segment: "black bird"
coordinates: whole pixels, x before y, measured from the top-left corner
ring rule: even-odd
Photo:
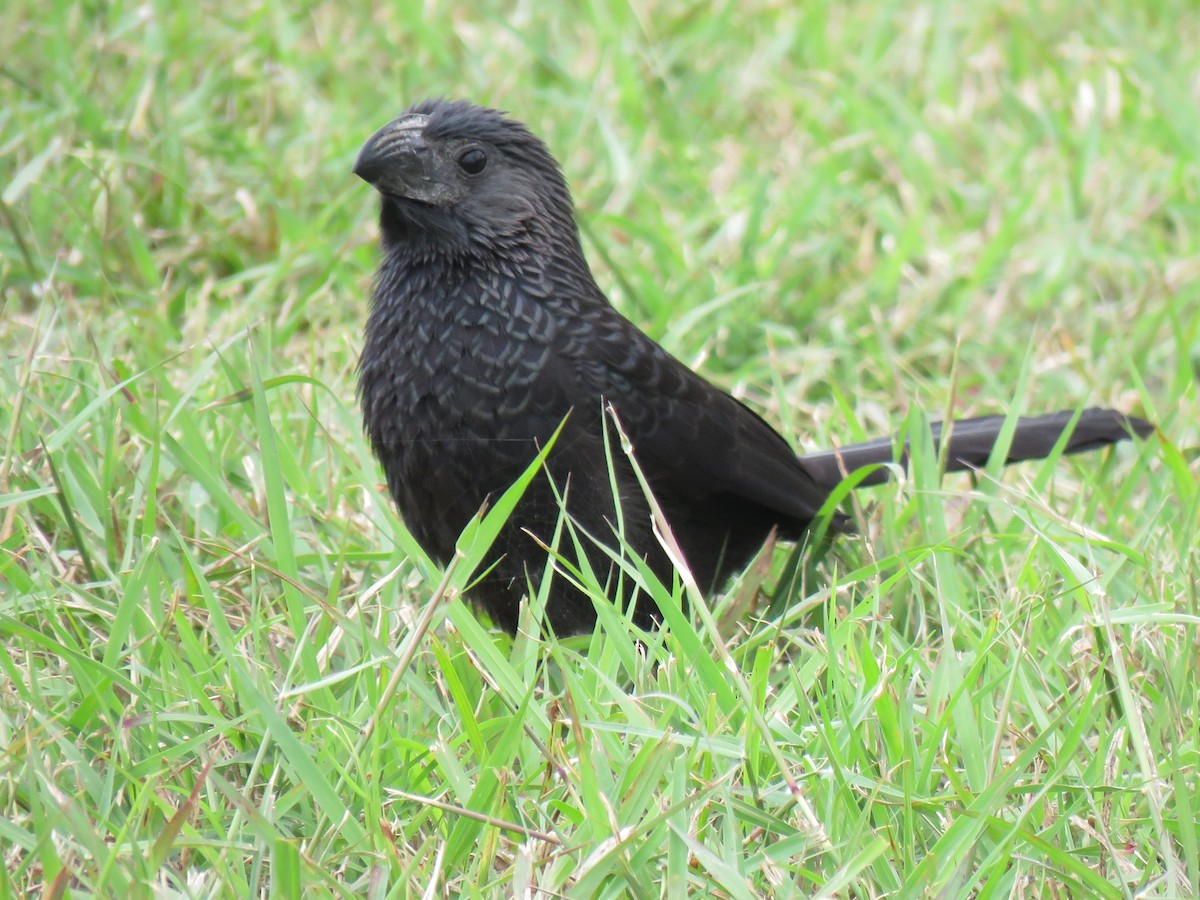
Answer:
[[[469,102],[422,101],[375,133],[361,149],[353,170],[382,196],[380,225],[383,257],[376,278],[359,371],[359,391],[366,430],[406,524],[432,558],[446,564],[467,521],[517,479],[562,424],[543,471],[529,487],[492,548],[492,569],[468,594],[499,626],[515,631],[520,599],[542,575],[562,504],[582,532],[585,558],[602,579],[610,570],[618,515],[624,540],[669,585],[673,566],[653,532],[649,504],[604,415],[611,406],[698,585],[714,589],[749,562],[774,528],[782,539],[801,538],[844,471],[894,460],[891,438],[799,458],[780,435],[756,413],[679,362],[616,311],[597,285],[584,257],[567,182],[544,143],[518,122]],[[1082,412],[1064,452],[1086,451],[1153,430],[1147,422],[1103,409]],[[955,421],[946,458],[951,471],[985,464],[1004,418]],[[596,618],[592,602],[560,575],[554,581],[545,613],[559,635],[591,630]],[[1046,456],[1073,417],[1065,412],[1019,421],[1009,454],[1009,462]],[[657,624],[659,611],[644,598],[632,616],[644,628]],[[852,530],[848,517],[834,512],[829,523],[833,531]],[[868,476],[870,484],[887,479],[883,470]]]

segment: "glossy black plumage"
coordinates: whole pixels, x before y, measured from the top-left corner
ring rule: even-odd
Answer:
[[[545,145],[522,125],[495,111],[460,102],[425,101],[385,126],[363,146],[354,171],[380,191],[383,258],[377,275],[360,366],[359,389],[366,429],[408,528],[434,559],[448,562],[460,531],[485,502],[510,486],[565,419],[543,475],[536,478],[493,548],[494,569],[470,594],[498,625],[515,630],[520,598],[542,572],[560,509],[554,487],[566,494],[569,513],[585,533],[610,546],[617,515],[604,436],[604,407],[611,404],[699,585],[715,587],[746,564],[774,528],[786,540],[802,536],[845,468],[892,460],[890,440],[840,450],[841,462],[827,453],[798,458],[781,436],[755,413],[681,364],[614,310],[596,285],[583,255],[567,184]],[[649,507],[632,469],[612,444],[624,537],[668,584],[672,566],[651,529]],[[983,464],[1001,424],[991,418],[955,423],[948,455],[950,469]],[[1150,431],[1148,424],[1105,410],[1087,410],[1076,429],[1080,450]],[[559,634],[588,630],[596,619],[591,602],[557,577],[546,611]],[[1045,455],[1071,417],[1069,413],[1021,421],[1009,460]],[[643,600],[634,617],[643,626],[654,625],[658,613]],[[609,556],[592,546],[587,557],[597,571],[608,572]],[[849,520],[835,513],[832,529],[846,529]]]

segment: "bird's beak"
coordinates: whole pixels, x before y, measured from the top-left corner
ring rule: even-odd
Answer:
[[[419,182],[426,180],[424,159],[429,149],[423,138],[423,131],[430,117],[420,114],[408,114],[393,120],[371,136],[361,149],[354,165],[353,173],[385,193],[395,192],[408,195],[407,191],[395,189],[407,186],[414,189]]]

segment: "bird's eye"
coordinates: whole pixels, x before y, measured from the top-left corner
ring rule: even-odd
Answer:
[[[487,163],[487,156],[480,148],[469,148],[462,153],[458,158],[458,163],[464,172],[470,175],[477,175],[483,171]]]

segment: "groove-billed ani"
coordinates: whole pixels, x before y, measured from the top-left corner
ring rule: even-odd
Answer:
[[[650,507],[627,459],[607,436],[603,407],[611,406],[698,585],[709,590],[746,565],[774,528],[783,539],[801,538],[845,470],[893,461],[891,439],[798,458],[782,437],[754,412],[680,363],[617,312],[596,285],[583,254],[567,183],[543,142],[504,114],[463,102],[425,101],[382,128],[365,143],[353,170],[382,194],[382,253],[358,376],[366,430],[407,525],[433,559],[447,563],[460,532],[485,503],[513,484],[562,423],[544,470],[529,487],[492,548],[493,569],[468,594],[497,624],[514,631],[521,597],[542,572],[560,513],[560,492],[571,517],[584,532],[585,560],[603,578],[612,561],[600,544],[612,546],[619,513],[624,539],[667,584],[673,567],[652,530]],[[1083,411],[1064,452],[1086,450],[1152,431],[1150,424],[1106,409]],[[987,461],[1004,418],[955,421],[946,455],[950,471],[979,466]],[[592,602],[561,576],[554,579],[545,613],[559,635],[589,630],[596,620]],[[1073,416],[1069,412],[1018,422],[1008,461],[1040,457],[1049,452]],[[659,611],[643,599],[633,616],[644,627],[655,625]],[[832,530],[850,530],[849,519],[834,512]]]

